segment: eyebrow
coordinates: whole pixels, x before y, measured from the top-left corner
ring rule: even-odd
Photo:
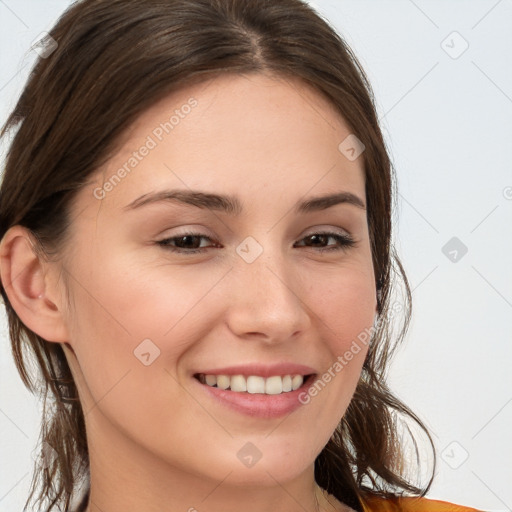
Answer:
[[[200,208],[205,208],[237,216],[241,214],[243,210],[242,202],[237,197],[219,194],[208,193],[194,190],[178,190],[165,190],[147,193],[139,197],[124,207],[123,210],[134,210],[146,205],[162,202],[180,202]],[[296,214],[304,214],[324,210],[339,204],[347,204],[355,206],[361,209],[367,210],[363,200],[353,193],[343,191],[337,193],[313,197],[307,199],[301,202],[297,202],[294,209]]]

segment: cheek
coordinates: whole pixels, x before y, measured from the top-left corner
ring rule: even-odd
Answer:
[[[213,418],[186,390],[187,385],[176,371],[218,324],[227,307],[236,305],[229,301],[229,278],[222,280],[229,268],[221,265],[171,266],[164,263],[139,263],[111,253],[98,256],[97,261],[106,262],[101,266],[84,265],[85,272],[77,276],[84,285],[74,287],[77,315],[72,333],[75,349],[86,384],[81,391],[85,413],[92,424],[105,432],[112,425],[130,438],[169,459],[205,471],[205,459],[211,464],[213,474],[223,462],[227,473],[232,464],[239,464],[236,454],[240,447],[220,426],[222,418]],[[375,292],[371,266],[356,261],[335,267],[317,264],[301,266],[290,286],[296,290],[311,321],[310,331],[302,334],[316,344],[323,372],[319,379],[324,383],[301,411],[301,430],[286,424],[266,441],[262,438],[259,442],[269,459],[269,469],[283,465],[283,471],[293,471],[307,460],[312,460],[327,441],[344,413],[357,383],[366,351],[364,347],[343,365],[339,361],[364,329],[372,325],[375,311]],[[198,446],[197,461],[188,451],[190,445]],[[285,453],[293,454],[286,463]],[[206,425],[209,436],[203,436]],[[330,370],[336,375],[329,380]]]
[[[186,394],[176,376],[175,367],[180,357],[193,340],[207,333],[193,327],[200,318],[195,318],[192,304],[197,302],[197,297],[191,291],[185,298],[183,293],[172,293],[173,288],[160,283],[149,288],[146,279],[137,280],[133,273],[130,280],[121,280],[114,286],[115,276],[105,268],[88,281],[88,292],[82,286],[73,291],[77,312],[71,335],[79,366],[79,388],[85,416],[93,431],[112,432],[112,428],[138,443],[151,449],[156,441],[163,447],[171,447],[176,431],[176,411],[179,411],[180,424],[191,425],[204,413],[199,405]],[[180,436],[186,447],[196,441],[197,432],[180,427]]]
[[[156,390],[162,390],[161,380],[172,381],[176,373],[175,369],[181,357],[193,343],[206,337],[211,327],[208,323],[207,309],[213,306],[204,295],[220,280],[225,270],[221,269],[200,273],[186,267],[181,270],[176,266],[137,264],[119,254],[113,257],[113,251],[107,259],[107,254],[97,255],[98,261],[104,261],[103,265],[92,266],[83,260],[75,267],[72,291],[75,313],[72,318],[71,339],[86,385],[84,389],[85,411],[108,394],[117,398],[111,402],[116,409],[123,403],[133,404],[139,394],[141,404],[145,402],[144,393],[151,389],[152,400],[157,398]],[[166,388],[162,398],[167,401],[172,398],[176,384]]]
[[[315,410],[315,417],[333,430],[345,412],[356,388],[367,352],[375,318],[376,297],[371,268],[364,272],[347,268],[342,271],[332,274],[329,284],[325,286],[325,281],[318,281],[317,285],[309,284],[308,304],[315,313],[318,329],[326,346],[328,356],[324,359],[322,371],[308,393],[301,396],[301,401]]]
[[[216,318],[220,318],[226,301],[221,298],[229,293],[222,279],[227,269],[219,265],[205,265],[200,268],[171,266],[162,263],[141,265],[119,254],[115,257],[100,257],[106,264],[92,268],[83,266],[91,272],[76,276],[88,286],[77,286],[74,292],[77,310],[72,337],[76,342],[76,351],[94,399],[99,398],[128,372],[134,371],[133,376],[147,365],[163,366],[162,360],[174,374],[181,357],[199,340],[207,338]],[[290,283],[297,291],[304,308],[310,315],[314,337],[321,341],[322,364],[326,371],[351,348],[352,341],[373,324],[375,309],[375,291],[371,264],[365,265],[359,261],[352,261],[335,268],[317,264],[302,269],[295,283]],[[347,392],[356,385],[367,347],[363,346],[343,368],[344,379],[333,379],[333,384],[343,380]],[[142,378],[146,380],[153,377],[147,372]]]
[[[320,322],[319,326],[324,332],[330,349],[338,355],[346,350],[347,344],[360,333],[373,324],[376,311],[376,293],[372,266],[368,265],[365,267],[348,266],[338,269],[325,278],[311,274],[311,281],[308,282],[306,303],[314,311]]]

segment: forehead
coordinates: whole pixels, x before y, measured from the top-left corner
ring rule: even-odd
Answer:
[[[101,206],[119,210],[142,194],[164,188],[193,188],[245,196],[244,204],[260,193],[268,200],[284,202],[286,194],[292,196],[322,193],[341,188],[364,196],[363,157],[350,161],[340,149],[340,144],[351,135],[350,128],[331,103],[311,86],[298,78],[254,73],[247,75],[222,75],[184,88],[169,95],[144,112],[127,130],[116,154],[95,175],[88,194],[90,201],[92,188],[100,186],[108,189]]]

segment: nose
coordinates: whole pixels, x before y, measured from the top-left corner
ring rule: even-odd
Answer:
[[[229,308],[227,312],[227,320],[232,333],[241,338],[254,339],[270,344],[282,343],[307,330],[311,322],[311,310],[307,302],[307,297],[304,289],[301,285],[304,281],[298,273],[299,269],[292,266],[279,251],[266,248],[255,261],[249,263],[238,257],[230,276],[229,289]]]

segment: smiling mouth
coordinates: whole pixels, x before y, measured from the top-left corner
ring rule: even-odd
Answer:
[[[193,376],[202,384],[219,389],[240,393],[275,395],[283,394],[298,390],[308,384],[315,374],[303,375],[296,374],[280,375],[265,377],[254,375],[215,375],[198,373]]]

